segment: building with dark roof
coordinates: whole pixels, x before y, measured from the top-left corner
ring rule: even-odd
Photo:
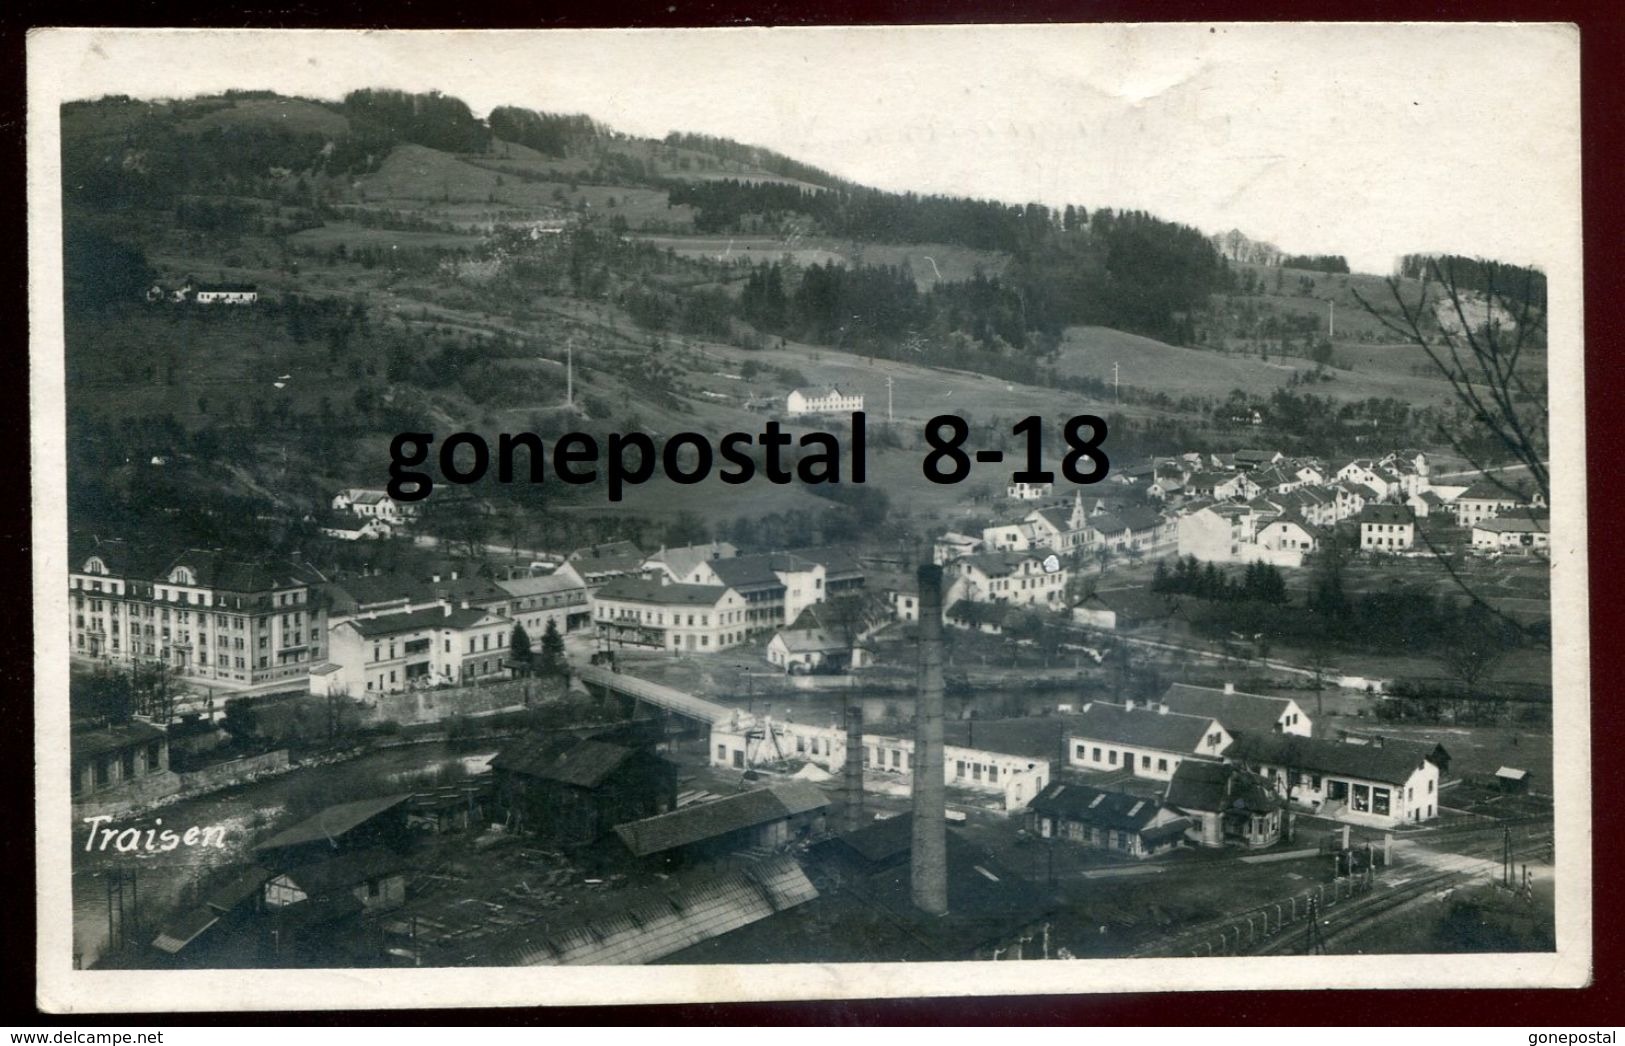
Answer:
[[[606,582],[592,594],[592,616],[599,637],[609,642],[653,647],[659,650],[710,653],[741,644],[749,639],[748,607],[743,595],[728,585],[671,583],[662,576],[657,579],[618,577]]]
[[[511,829],[534,834],[559,846],[583,846],[605,838],[614,826],[668,812],[676,807],[677,768],[646,745],[625,745],[592,738],[530,736],[508,743],[492,761],[498,805]]]
[[[319,588],[326,579],[309,565],[282,560],[259,560],[216,550],[138,550],[122,542],[94,540],[77,546],[68,571],[71,608],[70,652],[76,660],[116,664],[161,663],[187,680],[236,693],[308,688],[310,668],[324,659],[327,610]]]
[[[76,815],[114,814],[148,804],[176,793],[180,788],[179,777],[170,771],[167,734],[164,729],[137,719],[126,723],[73,730],[70,736],[71,795]]]
[[[1191,836],[1200,846],[1215,848],[1234,843],[1253,848],[1271,845],[1279,840],[1282,824],[1281,811],[1284,805],[1269,780],[1232,763],[1192,759],[1181,763],[1167,787],[1166,804],[1189,817],[1193,825]]]
[[[617,825],[615,831],[632,855],[669,864],[722,856],[737,851],[782,845],[822,833],[829,800],[819,788],[806,782],[788,781],[685,807],[664,814]]]
[[[1228,683],[1222,689],[1176,683],[1169,686],[1159,701],[1172,712],[1210,717],[1219,721],[1232,735],[1284,733],[1311,737],[1313,724],[1294,699],[1266,696],[1237,691]]]
[[[332,805],[256,844],[252,849],[258,862],[274,870],[345,852],[382,846],[399,850],[406,845],[406,804],[410,793],[401,793]]]
[[[1217,758],[1232,743],[1232,735],[1214,717],[1173,712],[1164,707],[1140,707],[1091,701],[1069,722],[1067,741],[1069,769],[1099,772],[1120,772],[1155,780],[1168,781],[1181,763],[1191,757]]]
[[[1085,846],[1143,859],[1178,848],[1193,822],[1153,798],[1099,788],[1076,782],[1057,782],[1050,785],[1028,805],[1028,828],[1040,837],[1065,839]]]
[[[1368,503],[1353,518],[1359,532],[1359,545],[1362,550],[1389,552],[1405,551],[1413,547],[1415,532],[1414,516],[1409,508],[1403,505]]]
[[[1225,753],[1225,758],[1273,780],[1278,794],[1319,815],[1377,827],[1429,820],[1438,815],[1438,788],[1441,777],[1441,746],[1374,738],[1358,743],[1319,740],[1288,735],[1242,735]]]

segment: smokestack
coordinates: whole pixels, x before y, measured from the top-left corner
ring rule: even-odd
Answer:
[[[915,906],[928,914],[943,915],[948,911],[946,872],[945,793],[943,737],[944,694],[942,620],[942,567],[929,564],[918,567],[917,575],[920,597],[920,653],[912,793],[913,811],[911,862],[912,895]]]
[[[863,708],[860,700],[853,699],[846,708],[845,760],[843,778],[845,805],[844,823],[847,831],[854,831],[862,826],[864,789],[863,778]]]

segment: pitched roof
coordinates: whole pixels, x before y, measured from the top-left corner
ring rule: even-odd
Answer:
[[[480,962],[510,966],[539,965],[632,965],[649,963],[777,915],[819,897],[819,893],[794,859],[787,855],[779,855],[719,874],[706,870],[681,876],[662,885],[616,894],[613,907],[579,913],[560,922],[534,921],[499,940],[495,949],[481,949]]]
[[[563,592],[578,591],[584,588],[584,582],[573,569],[561,574],[557,572],[549,574],[495,581],[496,586],[513,597],[525,597]]]
[[[1227,757],[1258,765],[1290,766],[1303,771],[1326,773],[1394,784],[1404,784],[1415,770],[1437,750],[1433,746],[1389,740],[1379,744],[1357,744],[1274,734],[1243,734],[1225,753]]]
[[[1093,702],[1086,705],[1069,731],[1069,737],[1108,741],[1176,752],[1194,752],[1209,731],[1211,721],[1209,717],[1142,709],[1129,709],[1124,706],[1102,702]]]
[[[665,565],[672,574],[682,577],[704,562],[734,557],[738,555],[738,548],[729,542],[711,542],[704,544],[664,548],[648,557],[645,565],[657,563]]]
[[[1204,716],[1218,720],[1229,732],[1275,733],[1279,717],[1287,711],[1291,703],[1288,699],[1238,692],[1228,693],[1220,689],[1176,683],[1169,686],[1160,700],[1173,712]]]
[[[1172,615],[1175,602],[1166,595],[1139,588],[1125,589],[1097,591],[1081,601],[1079,607],[1096,604],[1119,615],[1137,620],[1157,620]]]
[[[956,562],[967,567],[972,567],[991,577],[1002,577],[1016,572],[1022,564],[1031,561],[1036,561],[1040,558],[1030,553],[1018,552],[995,551],[970,554],[961,558]]]
[[[729,585],[699,585],[671,583],[624,576],[610,579],[597,592],[597,599],[681,606],[714,607],[727,593]]]
[[[636,545],[629,541],[617,540],[577,549],[570,553],[567,561],[574,563],[605,559],[620,559],[634,556],[641,561],[645,556]]]
[[[1368,503],[1354,518],[1359,524],[1409,524],[1414,522],[1414,516],[1410,509],[1401,505]]]
[[[1133,831],[1137,832],[1148,826],[1162,809],[1160,802],[1140,796],[1097,788],[1084,784],[1062,782],[1048,785],[1028,806],[1035,811],[1105,828]]]
[[[1479,500],[1510,501],[1525,500],[1508,491],[1501,483],[1486,475],[1481,475],[1476,479],[1458,496],[1457,500]],[[1517,489],[1512,483],[1506,485]]]
[[[805,399],[823,399],[833,396],[837,397],[859,395],[855,393],[842,393],[836,386],[825,385],[793,389],[794,392],[799,392]]]
[[[410,797],[410,792],[332,805],[253,847],[256,852],[295,846],[318,841],[330,841],[355,829],[402,804]]]
[[[807,653],[844,652],[851,646],[844,639],[822,629],[796,628],[798,629],[781,629],[775,633],[774,638],[778,640],[792,653]]]
[[[402,613],[385,614],[375,617],[354,618],[340,624],[353,628],[364,637],[374,638],[428,629],[442,629],[461,630],[474,626],[487,617],[502,617],[498,614],[484,609],[447,609],[441,605],[424,609]]]
[[[1166,802],[1171,806],[1188,811],[1211,812],[1231,810],[1261,813],[1280,808],[1284,804],[1266,780],[1233,764],[1195,759],[1185,759],[1176,768],[1166,795]]]
[[[1061,751],[1062,738],[1073,718],[1060,716],[1020,716],[1008,718],[987,720],[951,720],[944,723],[944,744],[975,750],[1045,761],[1053,761]]]
[[[615,831],[633,854],[640,857],[707,840],[828,806],[830,802],[821,790],[805,782],[789,781],[616,826]]]
[[[1546,517],[1516,514],[1499,516],[1473,524],[1474,529],[1492,532],[1525,533],[1547,533],[1549,521]]]
[[[491,761],[492,768],[528,776],[557,781],[582,788],[595,788],[627,761],[632,751],[624,746],[593,740],[565,736],[543,737],[531,736],[506,744]]]
[[[401,870],[402,862],[398,856],[382,848],[369,848],[349,852],[290,868],[283,873],[310,897],[314,897],[350,887],[368,880],[386,876]]]

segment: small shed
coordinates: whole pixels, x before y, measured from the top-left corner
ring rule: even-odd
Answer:
[[[1496,784],[1502,793],[1513,794],[1528,794],[1530,772],[1524,769],[1506,766],[1502,766],[1495,773]]]

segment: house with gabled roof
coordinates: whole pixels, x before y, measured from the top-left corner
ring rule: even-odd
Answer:
[[[1054,561],[1054,571],[1045,568],[1051,557],[1021,552],[983,552],[959,558],[949,568],[950,577],[944,596],[945,606],[959,600],[988,603],[1002,603],[1027,606],[1059,607],[1064,597],[1068,572],[1065,565]]]
[[[1176,683],[1169,686],[1160,699],[1161,704],[1174,712],[1212,717],[1222,723],[1232,735],[1285,733],[1309,737],[1312,732],[1312,721],[1294,699],[1238,692],[1231,683],[1218,688]]]
[[[1459,526],[1468,527],[1501,514],[1521,509],[1526,516],[1531,509],[1547,508],[1544,497],[1537,492],[1523,493],[1515,480],[1497,480],[1488,476],[1480,476],[1450,502]]]
[[[1070,769],[1100,772],[1119,772],[1155,780],[1169,780],[1181,762],[1190,758],[1218,758],[1234,739],[1221,723],[1211,716],[1176,713],[1164,706],[1139,704],[1131,701],[1121,705],[1097,701],[1087,703],[1067,725],[1067,764]]]
[[[1268,847],[1279,840],[1284,806],[1268,779],[1233,763],[1193,759],[1182,762],[1170,781],[1165,797],[1168,806],[1188,817],[1193,824],[1190,836],[1193,843],[1206,848],[1217,848],[1234,843],[1250,848]]]

